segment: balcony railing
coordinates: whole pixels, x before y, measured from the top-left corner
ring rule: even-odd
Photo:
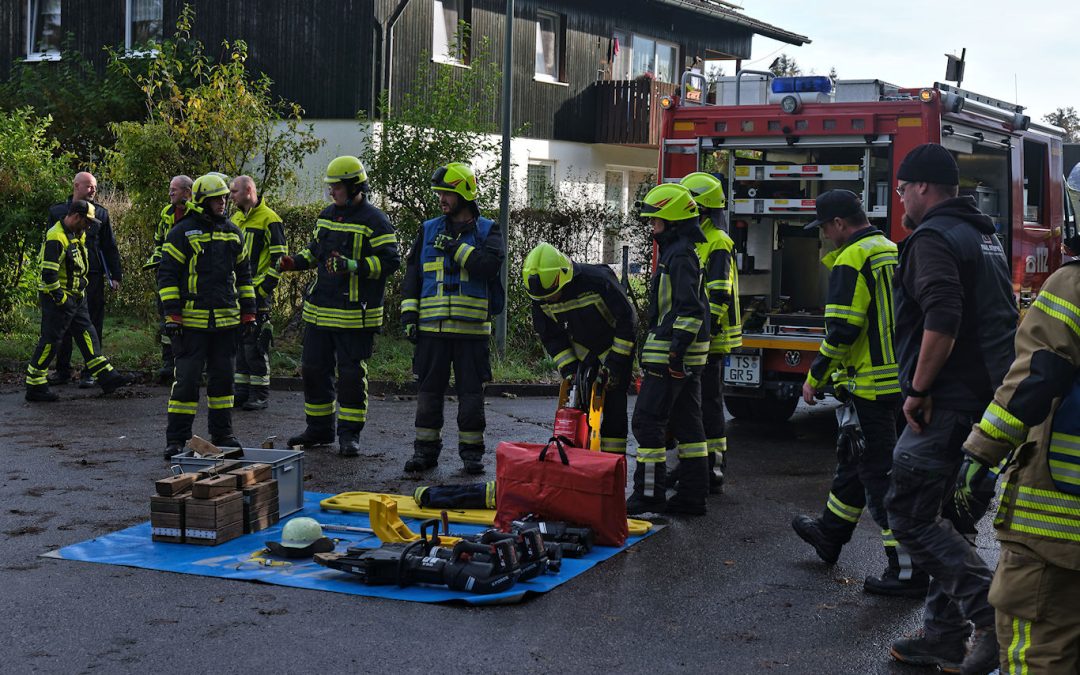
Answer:
[[[645,79],[594,82],[597,109],[595,142],[600,143],[655,147],[659,145],[661,125],[661,109],[658,102],[662,96],[674,94],[676,85]]]

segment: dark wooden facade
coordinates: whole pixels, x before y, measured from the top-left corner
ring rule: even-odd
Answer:
[[[432,60],[433,0],[260,0],[187,0],[196,10],[194,34],[204,42],[212,56],[223,39],[243,39],[248,43],[251,69],[268,74],[278,95],[302,104],[308,118],[353,118],[360,110],[371,110],[382,83],[385,20],[404,6],[395,27],[391,60],[392,104],[399,103],[406,89],[426,84],[415,80],[418,71],[435,72]],[[719,52],[740,58],[749,56],[753,29],[659,0],[517,0],[514,21],[514,125],[527,125],[529,137],[586,142],[604,142],[596,136],[598,96],[594,83],[603,79],[615,31],[636,32],[679,45],[676,71],[695,58]],[[99,65],[104,63],[103,45],[123,45],[126,0],[62,0],[62,30],[73,35],[75,48]],[[564,29],[562,82],[557,84],[534,80],[537,9],[560,13]],[[0,0],[0,77],[6,77],[14,60],[25,56],[27,1]],[[486,38],[495,57],[502,61],[505,4],[503,0],[470,0],[473,45]],[[185,0],[164,0],[165,36],[169,36]],[[480,102],[491,110],[496,120],[499,100]]]

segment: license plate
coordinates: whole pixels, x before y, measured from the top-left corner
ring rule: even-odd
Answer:
[[[725,383],[736,385],[760,385],[761,378],[760,355],[731,354],[725,357],[723,365],[723,374]]]

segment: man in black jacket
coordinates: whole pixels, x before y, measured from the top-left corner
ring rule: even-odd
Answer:
[[[92,223],[86,233],[86,244],[89,260],[85,297],[91,321],[97,332],[99,341],[103,342],[103,325],[105,302],[104,288],[107,282],[113,291],[119,291],[122,275],[120,258],[112,229],[108,211],[94,200],[97,188],[96,178],[90,172],[78,172],[73,181],[73,194],[67,201],[50,206],[50,224],[56,223],[68,214],[72,200],[85,200],[93,204],[98,222]],[[69,331],[62,340],[57,356],[55,373],[48,378],[49,384],[64,384],[71,380],[71,362],[73,334]],[[91,388],[95,383],[89,369],[83,369],[80,380],[79,388]]]
[[[962,443],[991,400],[1013,360],[1013,342],[1017,317],[1007,260],[990,218],[978,211],[971,197],[958,198],[959,171],[953,156],[940,145],[929,143],[913,149],[897,170],[897,190],[914,231],[902,245],[894,289],[895,339],[907,426],[895,447],[891,485],[886,501],[889,523],[898,542],[908,550],[915,565],[931,574],[922,634],[893,642],[891,654],[901,662],[950,668],[960,667],[961,673],[988,673],[998,666],[994,608],[986,601],[992,574],[974,548],[974,520],[962,520],[951,507],[955,477],[963,458]],[[964,656],[971,623],[975,630],[970,651]]]

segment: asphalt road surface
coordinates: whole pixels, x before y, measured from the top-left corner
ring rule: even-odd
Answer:
[[[924,673],[895,663],[887,655],[889,641],[921,625],[921,603],[864,595],[861,579],[884,568],[879,534],[867,514],[837,565],[828,568],[789,528],[793,514],[819,512],[827,493],[834,463],[832,407],[800,408],[790,423],[770,426],[733,423],[729,435],[729,481],[724,495],[711,498],[707,517],[672,521],[664,531],[551,592],[514,606],[479,608],[402,602],[39,557],[42,553],[147,520],[152,481],[167,474],[163,460],[166,388],[141,386],[108,398],[70,386],[59,388],[64,400],[54,404],[26,404],[18,385],[0,387],[0,590],[0,648],[6,672],[326,672],[505,672]],[[359,489],[410,493],[417,483],[401,471],[411,451],[414,400],[389,397],[372,400],[360,458],[346,460],[323,448],[306,453],[307,490],[333,493]],[[550,431],[554,400],[498,397],[487,401],[488,477],[494,474],[494,446],[498,440],[544,441]],[[303,427],[302,396],[293,392],[274,392],[270,411],[234,413],[237,437],[253,446],[272,434],[282,440]],[[472,482],[451,450],[427,483]],[[455,403],[447,403],[447,440],[454,439]],[[985,558],[997,560],[992,538],[983,536],[980,549]],[[200,409],[194,433],[205,434],[205,409]]]

